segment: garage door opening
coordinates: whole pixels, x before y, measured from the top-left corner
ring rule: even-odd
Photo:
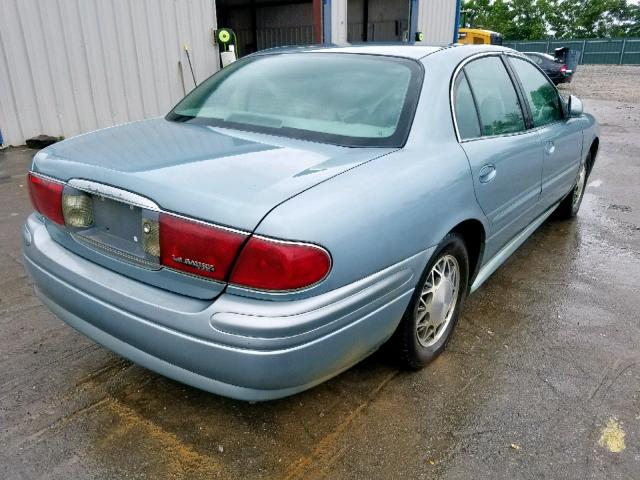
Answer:
[[[231,28],[236,33],[238,44],[238,57],[269,48],[292,45],[307,45],[321,42],[321,0],[216,0],[218,28]]]
[[[348,0],[347,7],[347,39],[349,43],[370,42],[384,42],[409,41],[411,6],[411,0]]]

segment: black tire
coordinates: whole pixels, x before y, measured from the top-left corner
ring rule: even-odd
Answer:
[[[584,194],[589,173],[588,167],[591,161],[591,153],[589,153],[584,163],[581,165],[576,183],[569,194],[563,199],[554,212],[553,217],[560,220],[567,220],[577,216]],[[583,168],[584,170],[584,177],[582,180],[582,189],[579,184],[581,180],[580,173]],[[579,198],[575,198],[576,194],[579,194]]]
[[[422,368],[440,354],[445,347],[450,337],[464,303],[468,290],[469,261],[466,246],[461,236],[455,233],[449,233],[441,242],[427,265],[417,285],[411,301],[392,339],[391,345],[394,357],[399,361],[402,367],[413,370],[417,370]],[[431,345],[425,347],[418,339],[418,325],[417,314],[422,293],[432,269],[439,261],[449,255],[454,257],[457,261],[460,275],[456,301],[451,317],[438,340]]]

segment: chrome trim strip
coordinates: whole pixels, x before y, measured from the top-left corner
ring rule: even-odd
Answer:
[[[31,170],[29,170],[27,175],[31,175],[38,178],[54,183],[65,185],[65,182],[55,178],[45,175],[39,173]]]
[[[557,202],[532,222],[511,240],[486,263],[480,270],[473,283],[470,288],[470,294],[475,291],[511,256],[529,237],[554,211],[560,202]]]
[[[72,187],[92,194],[130,205],[153,211],[160,211],[159,207],[156,203],[149,199],[140,195],[122,189],[99,183],[87,180],[74,178],[69,180],[67,184]]]

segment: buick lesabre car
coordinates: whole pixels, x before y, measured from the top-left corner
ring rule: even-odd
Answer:
[[[136,363],[174,379],[225,396],[254,401],[282,397],[307,389],[349,368],[387,342],[402,366],[420,369],[444,349],[466,299],[552,213],[561,218],[575,217],[598,150],[598,126],[574,96],[565,100],[536,65],[514,50],[492,46],[368,46],[272,50],[246,57],[212,76],[186,97],[166,116],[106,129],[69,139],[44,149],[35,156],[28,180],[34,212],[23,228],[24,261],[40,298],[58,317],[88,337]]]

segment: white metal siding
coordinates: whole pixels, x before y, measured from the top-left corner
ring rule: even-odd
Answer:
[[[182,61],[185,87],[187,92],[194,87],[183,45],[189,45],[196,78],[199,83],[218,69],[217,47],[212,44],[211,30],[216,27],[215,0],[0,0],[0,128],[6,144],[21,145],[28,138],[40,134],[68,137],[98,128],[164,114],[184,95],[177,62]]]
[[[455,29],[456,0],[420,0],[419,4],[418,31],[424,32],[425,36],[425,42],[434,44],[449,43],[453,42],[454,27]]]
[[[331,43],[341,44],[347,42],[347,0],[330,0],[331,10]]]

